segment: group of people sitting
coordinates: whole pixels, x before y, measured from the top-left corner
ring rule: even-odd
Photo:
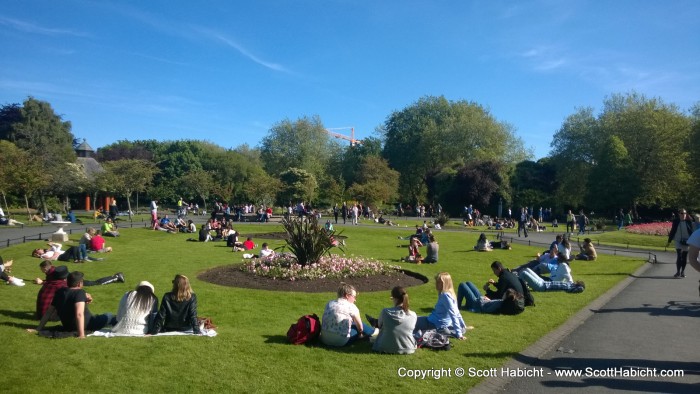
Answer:
[[[124,283],[124,276],[120,273],[93,281],[86,281],[83,273],[78,271],[71,272],[64,266],[53,267],[49,261],[43,261],[40,267],[46,275],[46,280],[36,279],[35,283],[42,285],[37,301],[37,317],[41,319],[35,331],[30,328],[30,332],[41,332],[48,322],[60,320],[61,324],[57,329],[64,332],[74,333],[80,338],[84,338],[89,331],[98,331],[110,325],[113,334],[128,335],[138,335],[155,334],[168,331],[182,331],[197,334],[201,333],[197,317],[197,297],[191,288],[187,277],[179,274],[175,276],[171,292],[165,293],[159,306],[154,287],[149,281],[141,281],[134,290],[125,293],[119,303],[117,314],[108,313],[93,315],[87,306],[93,301],[92,296],[84,290],[84,286],[103,285],[111,283]]]
[[[462,340],[466,339],[465,332],[474,328],[466,325],[457,306],[457,300],[451,276],[446,272],[440,272],[435,278],[438,300],[431,314],[427,316],[419,316],[409,308],[409,296],[403,287],[394,287],[391,292],[392,306],[381,310],[378,319],[366,314],[368,324],[363,322],[359,309],[355,304],[358,294],[357,290],[350,284],[342,283],[337,292],[337,298],[328,302],[325,307],[321,323],[321,340],[325,345],[338,347],[349,345],[362,338],[369,338],[374,341],[372,350],[383,353],[412,354],[417,348],[417,338],[421,338],[425,331],[432,330]]]
[[[403,237],[399,236],[398,238],[404,240],[409,239],[408,253],[408,257],[402,257],[401,261],[415,262],[416,264],[429,263],[437,263],[439,255],[439,245],[434,235],[425,222],[423,226],[416,225],[416,232],[407,237]],[[426,256],[424,257],[420,252],[420,248],[426,245]]]

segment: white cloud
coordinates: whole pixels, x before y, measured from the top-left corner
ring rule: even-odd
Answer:
[[[4,25],[25,33],[48,35],[60,35],[83,36],[87,36],[86,33],[68,29],[50,28],[37,25],[30,22],[14,19],[4,17],[0,17],[0,25]]]

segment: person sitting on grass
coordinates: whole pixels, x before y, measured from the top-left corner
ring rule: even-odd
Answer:
[[[247,237],[246,241],[243,242],[243,246],[244,250],[251,250],[255,248],[256,246],[251,237]]]
[[[502,263],[498,261],[494,261],[491,265],[492,272],[499,278],[497,282],[493,279],[489,279],[483,287],[486,297],[492,300],[502,299],[508,289],[512,289],[521,294],[524,294],[522,286],[517,276],[513,273],[504,267]],[[490,286],[495,286],[497,290],[492,290]]]
[[[51,305],[44,314],[35,332],[41,331],[52,316],[57,312],[62,324],[62,331],[72,332],[76,330],[78,338],[85,338],[86,331],[96,331],[115,323],[112,313],[107,313],[93,316],[90,312],[88,306],[93,300],[92,296],[83,289],[83,273],[76,271],[69,274],[67,280],[67,287],[62,288],[57,290],[52,301]]]
[[[525,302],[523,294],[518,292],[512,288],[508,288],[501,299],[492,299],[486,296],[482,295],[475,285],[471,282],[463,282],[458,287],[457,299],[459,308],[462,308],[462,302],[466,299],[466,303],[464,309],[477,313],[500,314],[513,315],[521,313],[525,308]]]
[[[423,331],[434,329],[441,333],[452,336],[461,340],[467,339],[463,334],[467,331],[474,328],[466,325],[459,311],[457,303],[457,297],[454,291],[452,279],[449,273],[445,272],[440,272],[435,277],[435,284],[438,295],[438,300],[432,312],[429,316],[418,316],[414,330],[414,334],[422,335]]]
[[[585,289],[585,283],[582,281],[570,281],[554,280],[548,281],[542,278],[529,268],[526,268],[518,274],[520,275],[533,291],[543,292],[554,291],[564,291],[570,293],[582,293]],[[569,266],[565,263],[561,264],[565,266]],[[569,277],[570,275],[570,269],[569,271]]]
[[[120,301],[116,318],[117,323],[112,329],[112,333],[128,335],[145,335],[150,331],[154,322],[152,318],[158,311],[158,300],[154,293],[154,287],[149,281],[141,281],[135,289],[124,294]]]
[[[159,310],[149,334],[156,334],[161,332],[174,331],[187,331],[191,330],[195,334],[201,334],[199,325],[197,319],[197,298],[190,285],[189,279],[185,275],[177,274],[174,279],[172,291],[164,294]]]
[[[372,350],[378,352],[392,354],[413,354],[417,348],[417,344],[413,333],[417,319],[417,314],[409,309],[409,298],[406,291],[403,287],[397,286],[391,290],[391,296],[394,306],[390,308],[386,308],[381,311],[378,320],[366,315],[368,321],[375,327],[379,329],[379,333],[373,345]]]
[[[119,232],[116,229],[116,227],[113,222],[111,218],[107,218],[103,224],[101,228],[101,231],[104,236],[117,237],[119,236]]]
[[[189,233],[197,233],[197,230],[196,226],[191,219],[186,223],[188,223],[186,228],[184,232]]]
[[[271,259],[275,257],[277,253],[272,249],[268,247],[270,246],[266,243],[262,243],[261,250],[259,256],[260,258]]]
[[[66,279],[70,273],[66,266],[58,266],[54,267],[50,261],[44,260],[39,264],[39,268],[45,275],[45,279],[35,278],[33,282],[38,285],[42,285],[37,296],[35,318],[40,320],[50,305],[57,290],[67,286]],[[89,280],[83,280],[83,287],[93,286],[104,285],[115,283],[124,283],[125,279],[123,273],[119,272],[107,277],[103,277],[93,281]]]
[[[474,250],[484,252],[484,251],[488,252],[493,250],[490,243],[486,237],[485,233],[481,233],[478,240],[477,239],[477,243],[474,247]]]
[[[435,238],[435,236],[431,233],[428,238],[426,257],[422,262],[427,263],[437,263],[438,261],[439,249],[439,245]]]
[[[375,328],[362,322],[360,312],[355,303],[358,294],[356,290],[352,285],[342,282],[337,291],[337,298],[328,302],[325,307],[321,322],[321,340],[325,345],[339,347],[348,345],[360,338],[366,337],[370,337],[375,334]]]
[[[597,253],[591,239],[586,237],[583,244],[579,243],[580,253],[576,256],[576,260],[582,260],[593,261],[597,259]]]
[[[408,248],[408,257],[400,259],[403,261],[414,262],[418,264],[422,263],[422,257],[419,248],[423,246],[418,237],[419,236],[412,236]]]
[[[107,253],[112,252],[112,247],[105,247],[105,239],[101,235],[99,230],[91,237],[90,244],[90,250],[94,252],[101,253]]]

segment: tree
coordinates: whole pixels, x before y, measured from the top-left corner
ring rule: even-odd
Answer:
[[[282,187],[278,200],[284,205],[290,201],[311,201],[316,197],[317,185],[318,185],[315,177],[305,170],[297,168],[291,168],[286,171],[282,172],[279,176]]]
[[[0,140],[0,188],[6,208],[8,208],[5,196],[8,193],[21,193],[24,197],[28,220],[31,216],[29,205],[29,197],[47,185],[50,180],[49,176],[45,174],[38,161],[34,160],[28,152],[20,149],[14,144],[8,141]]]
[[[181,186],[181,190],[184,190],[187,195],[193,195],[201,198],[203,202],[203,209],[207,211],[207,200],[209,197],[216,189],[216,184],[211,173],[200,169],[193,169],[188,172],[179,179]]]
[[[40,167],[50,180],[57,180],[64,174],[70,171],[66,164],[75,163],[76,157],[73,147],[75,141],[71,129],[71,122],[63,121],[60,116],[55,114],[49,103],[29,97],[20,108],[16,105],[4,106],[0,114],[3,118],[0,122],[0,134],[20,148],[28,152],[31,157]],[[42,210],[46,213],[44,194],[52,191],[56,192],[57,187],[63,187],[67,185],[56,182],[39,182],[42,186],[38,193],[42,204]]]
[[[507,164],[513,164],[529,157],[531,153],[524,148],[521,140],[515,136],[513,126],[497,121],[486,109],[477,103],[465,101],[449,101],[443,97],[424,97],[412,105],[390,115],[380,131],[383,135],[384,142],[383,157],[387,159],[391,167],[400,173],[400,192],[403,197],[418,201],[425,201],[427,190],[426,183],[428,174],[438,172],[443,168],[461,166],[474,161],[497,160]]]
[[[591,108],[582,108],[566,118],[561,128],[556,132],[550,145],[552,149],[550,153],[551,159],[556,170],[556,179],[557,187],[555,194],[561,208],[572,207],[579,207],[583,205],[586,190],[590,172],[595,162],[595,154],[600,133],[600,128]]]
[[[294,122],[287,119],[276,124],[270,129],[267,136],[263,138],[260,150],[262,162],[267,173],[274,176],[278,175],[293,167],[304,170],[318,179],[325,177],[331,157],[340,157],[340,150],[339,145],[330,139],[319,117],[315,116],[311,118],[307,117],[301,118]]]
[[[399,177],[398,172],[390,168],[386,160],[376,156],[366,156],[363,160],[356,176],[357,183],[353,184],[348,191],[351,196],[359,201],[363,201],[376,208],[379,204],[393,202],[398,195]]]
[[[445,190],[439,197],[440,201],[444,201],[449,210],[453,215],[459,212],[457,207],[463,207],[467,202],[483,209],[489,206],[492,198],[506,182],[503,177],[504,171],[504,164],[493,161],[477,161],[468,164],[459,168],[450,183],[450,187]]]
[[[123,160],[111,161],[103,164],[105,172],[101,175],[104,179],[103,184],[109,185],[110,191],[126,197],[130,220],[132,211],[130,200],[131,195],[135,192],[144,192],[152,182],[158,171],[157,167],[152,163],[148,161],[133,159],[125,159]]]
[[[591,179],[587,193],[588,206],[593,206],[602,213],[606,213],[610,216],[614,216],[620,208],[627,208],[639,192],[633,168],[631,167],[629,154],[622,140],[617,135],[611,135],[605,143],[601,145],[597,154],[598,160],[590,175]]]

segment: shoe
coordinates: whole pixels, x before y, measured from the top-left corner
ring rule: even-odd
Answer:
[[[675,278],[679,278],[680,277],[680,273],[676,273],[673,277]]]
[[[115,277],[118,282],[124,283],[125,282],[125,278],[123,274],[123,273],[120,272],[115,274]]]
[[[106,259],[102,258],[92,258],[93,261],[103,261]]]
[[[687,276],[683,273],[681,273],[680,277],[683,278],[685,278]]]
[[[365,317],[372,327],[378,327],[378,319],[373,317],[368,314],[366,314]]]

